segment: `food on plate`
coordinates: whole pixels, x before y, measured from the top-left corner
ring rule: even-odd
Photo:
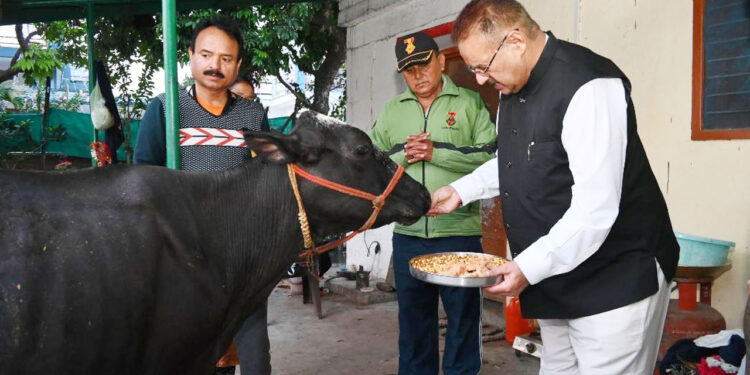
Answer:
[[[410,261],[412,267],[424,272],[446,276],[463,277],[483,277],[492,276],[490,270],[506,262],[503,258],[493,256],[464,254],[460,255],[452,254],[438,254],[416,257]]]

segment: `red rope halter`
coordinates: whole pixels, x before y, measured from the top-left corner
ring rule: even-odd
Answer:
[[[341,239],[330,242],[320,246],[308,248],[298,256],[302,258],[326,252],[346,242],[359,233],[370,228],[374,223],[383,207],[387,198],[392,192],[405,171],[402,165],[398,165],[397,169],[386,188],[380,195],[376,196],[370,193],[340,184],[311,174],[294,163],[292,167],[295,173],[301,177],[309,181],[329,189],[369,201],[373,202],[373,210],[367,221],[358,229]]]

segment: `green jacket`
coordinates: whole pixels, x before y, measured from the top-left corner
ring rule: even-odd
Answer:
[[[444,75],[443,87],[441,92],[431,105],[426,116],[414,94],[408,89],[388,102],[380,114],[370,134],[375,145],[389,154],[392,160],[404,166],[408,175],[425,185],[430,193],[440,187],[444,186],[469,173],[494,156],[496,132],[488,111],[479,94],[468,89],[456,86],[448,76]],[[394,232],[424,238],[454,236],[466,236],[481,235],[481,221],[479,215],[479,201],[459,208],[454,213],[431,218],[423,217],[413,225],[407,226],[397,224]],[[407,163],[403,149],[408,135],[417,135],[420,131],[429,132],[434,148],[431,162],[422,161],[411,164]]]

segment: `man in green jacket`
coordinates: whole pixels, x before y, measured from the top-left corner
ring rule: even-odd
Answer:
[[[394,161],[405,166],[407,174],[424,184],[430,192],[467,174],[494,156],[496,132],[484,103],[476,92],[456,86],[448,76],[441,74],[445,67],[445,56],[439,53],[437,45],[429,35],[420,32],[398,38],[395,47],[398,69],[409,88],[390,100],[380,114],[371,134],[374,144],[389,154]],[[442,300],[448,319],[443,365],[444,375],[477,374],[481,366],[481,297],[479,289],[444,287],[426,283],[413,278],[409,273],[408,261],[415,256],[439,252],[462,251],[481,252],[481,225],[478,203],[460,208],[450,215],[422,219],[410,226],[396,225],[393,238],[393,261],[399,309],[399,374],[416,374],[437,375],[439,370],[438,325],[438,298]]]

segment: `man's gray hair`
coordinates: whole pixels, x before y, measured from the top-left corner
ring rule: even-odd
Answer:
[[[501,33],[505,30],[517,28],[523,31],[530,36],[534,36],[540,29],[538,25],[530,16],[523,6],[517,0],[473,0],[465,6],[458,16],[453,27],[452,36],[455,42],[459,42],[464,40],[472,33],[479,32],[488,39],[499,38]]]

